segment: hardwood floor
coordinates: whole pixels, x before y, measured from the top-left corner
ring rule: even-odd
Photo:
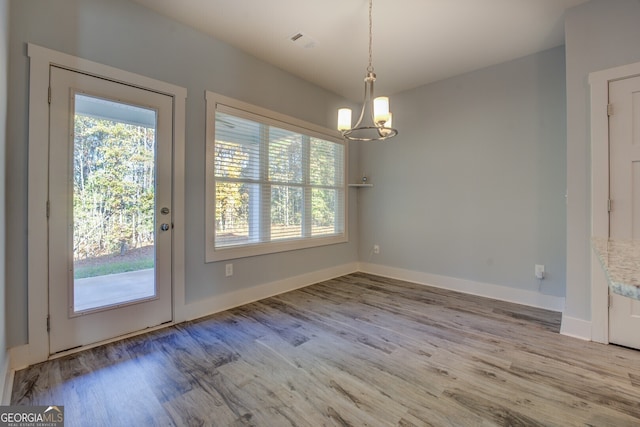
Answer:
[[[560,313],[491,300],[364,274],[353,274],[237,308],[223,313],[32,366],[15,374],[12,405],[65,405],[65,426],[202,426],[538,426],[640,426],[640,351],[586,342],[559,335]]]

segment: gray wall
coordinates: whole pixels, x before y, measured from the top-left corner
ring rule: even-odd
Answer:
[[[355,197],[350,207],[351,243],[273,255],[234,260],[234,277],[224,278],[224,263],[205,264],[204,217],[205,90],[210,90],[324,126],[334,127],[337,107],[343,102],[339,97],[243,53],[221,42],[163,17],[127,0],[22,0],[11,3],[9,116],[7,161],[8,245],[7,262],[9,346],[27,342],[27,279],[26,254],[27,198],[28,60],[25,44],[29,42],[188,88],[186,127],[186,189],[176,189],[186,193],[186,300],[191,302],[213,297],[220,294],[347,263],[357,261],[357,239]]]
[[[9,0],[0,0],[0,387],[4,387],[3,369],[7,360],[7,322],[5,300],[6,285],[5,272],[6,234],[5,214],[6,210],[5,197],[6,192],[5,185],[5,176],[6,164],[5,160],[6,144],[7,93],[8,81],[8,69],[9,55],[8,51],[9,39]],[[2,390],[0,390],[0,397],[2,397]]]
[[[545,264],[548,277],[542,282],[540,292],[555,296],[565,296],[565,136],[565,74],[564,49],[560,47],[435,83],[392,97],[395,124],[400,135],[390,142],[360,146],[360,169],[371,177],[374,188],[359,191],[360,254],[362,260],[381,265],[510,287],[537,292],[539,284],[534,275],[534,264]],[[380,255],[372,255],[371,248],[374,243],[380,244]]]
[[[566,45],[567,117],[567,181],[568,195],[567,218],[567,291],[565,315],[585,320],[591,320],[590,260],[591,252],[589,240],[591,218],[590,209],[590,115],[588,73],[640,61],[640,0],[592,0],[568,11],[565,23]]]
[[[6,224],[6,276],[8,345],[23,344],[27,338],[26,238],[27,188],[28,61],[25,43],[33,43],[186,87],[189,92],[187,107],[186,245],[187,301],[192,302],[226,292],[358,260],[390,266],[536,291],[539,283],[533,278],[533,264],[546,264],[548,276],[541,286],[542,293],[560,296],[567,296],[566,315],[589,320],[589,141],[588,72],[640,61],[640,2],[636,0],[593,0],[566,13],[566,89],[565,84],[565,50],[558,48],[398,94],[392,98],[395,123],[402,133],[389,143],[351,146],[351,175],[368,174],[376,187],[350,191],[350,244],[236,260],[232,279],[224,279],[224,265],[204,264],[204,89],[208,89],[332,128],[340,98],[209,37],[167,19],[126,0],[23,0],[11,3],[10,22],[9,102],[6,156]],[[381,254],[373,255],[370,250],[374,242],[381,245]],[[570,197],[565,207],[565,187]],[[359,222],[356,228],[356,198]]]

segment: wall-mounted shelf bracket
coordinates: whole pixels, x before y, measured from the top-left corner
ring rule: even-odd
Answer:
[[[362,180],[360,183],[348,184],[349,187],[362,188],[364,187],[369,188],[374,186],[368,182],[368,179],[365,175],[364,177],[363,175]]]

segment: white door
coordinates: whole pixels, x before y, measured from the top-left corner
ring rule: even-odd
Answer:
[[[108,339],[172,321],[171,232],[173,111],[171,96],[52,66],[50,72],[49,245],[49,345],[51,354]]]
[[[609,118],[610,196],[612,207],[610,214],[610,237],[623,240],[640,239],[640,77],[635,77],[609,83],[609,101],[613,106],[613,113]],[[609,310],[609,342],[640,349],[640,301],[611,293],[611,304]]]

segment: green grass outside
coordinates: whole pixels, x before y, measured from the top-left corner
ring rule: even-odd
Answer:
[[[74,278],[78,279],[106,275],[140,270],[154,267],[154,262],[153,258],[147,258],[145,259],[131,260],[115,261],[93,266],[85,266],[74,269]]]

